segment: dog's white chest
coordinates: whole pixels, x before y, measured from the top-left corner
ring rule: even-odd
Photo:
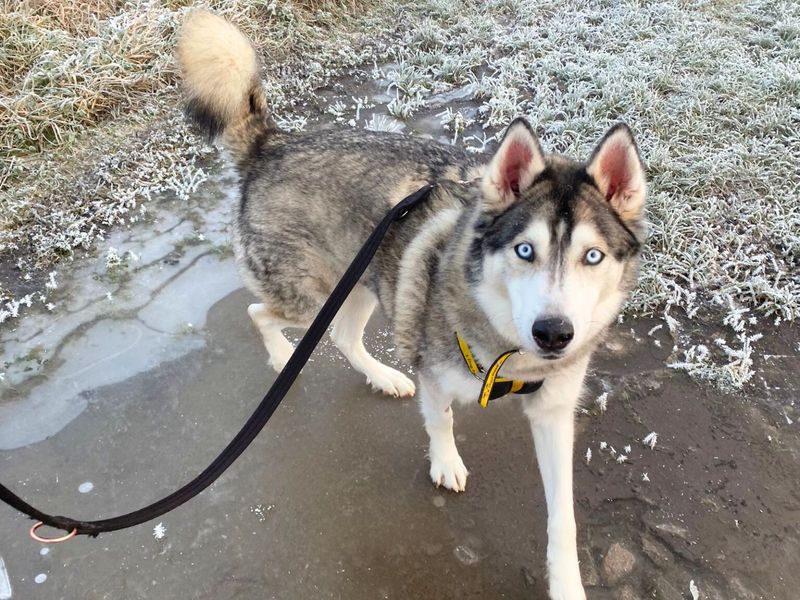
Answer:
[[[448,395],[461,404],[477,403],[482,386],[482,381],[471,375],[466,368],[459,365],[459,367],[445,367],[436,372],[438,386]]]

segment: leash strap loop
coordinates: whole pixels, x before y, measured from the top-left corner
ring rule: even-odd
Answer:
[[[368,266],[393,222],[404,217],[429,196],[435,185],[430,183],[406,197],[392,208],[374,230],[361,248],[308,329],[287,363],[244,426],[228,445],[207,468],[187,484],[164,498],[138,510],[116,517],[92,521],[83,521],[61,516],[52,516],[37,509],[27,503],[0,483],[0,500],[45,525],[69,532],[71,536],[84,535],[95,537],[101,533],[128,528],[156,518],[180,506],[200,493],[218,479],[244,451],[264,427],[285,396],[328,328],[339,309]]]

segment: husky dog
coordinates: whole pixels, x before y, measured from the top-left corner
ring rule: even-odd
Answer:
[[[547,558],[551,599],[585,599],[578,564],[572,490],[573,420],[590,356],[635,283],[644,228],[645,179],[636,144],[628,127],[618,124],[606,134],[586,163],[545,154],[527,122],[519,118],[509,126],[493,158],[477,158],[459,149],[401,135],[377,132],[327,130],[289,134],[276,128],[258,74],[258,59],[249,41],[233,26],[210,12],[194,11],[187,18],[178,46],[189,116],[212,137],[221,136],[241,175],[241,199],[235,226],[235,251],[245,284],[261,300],[247,311],[261,334],[273,368],[282,369],[294,349],[281,331],[288,327],[307,327],[364,241],[391,206],[429,182],[437,183],[428,200],[391,228],[369,268],[336,317],[331,335],[338,348],[375,388],[394,396],[414,396],[416,386],[406,375],[373,359],[362,344],[363,331],[378,302],[391,322],[401,357],[416,369],[419,379],[419,402],[430,441],[430,475],[435,485],[463,492],[469,474],[457,450],[453,433],[453,401],[476,402],[482,384],[468,369],[453,332],[464,340],[478,363],[489,366],[504,351],[519,349],[502,365],[503,376],[526,382],[544,382],[535,392],[522,396],[524,411],[530,421],[548,509]]]

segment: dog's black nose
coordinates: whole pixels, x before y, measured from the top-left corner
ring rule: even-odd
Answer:
[[[574,329],[571,323],[567,320],[556,317],[554,318],[544,318],[535,321],[532,327],[533,338],[542,349],[548,351],[559,351],[564,349],[574,337]]]

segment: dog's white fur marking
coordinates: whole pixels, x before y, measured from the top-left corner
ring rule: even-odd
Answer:
[[[537,347],[532,334],[532,327],[535,320],[546,313],[549,302],[548,291],[550,284],[546,271],[529,275],[514,277],[507,281],[507,287],[511,303],[511,314],[523,348],[530,351],[536,351]]]
[[[436,382],[421,375],[420,382],[420,406],[425,422],[425,427],[430,439],[429,453],[430,457],[430,477],[435,485],[443,486],[456,492],[461,492],[465,490],[468,472],[457,450],[453,432],[453,410],[451,405],[454,398],[450,389],[441,384],[447,384],[438,377]]]
[[[575,335],[564,356],[569,356],[571,351],[580,350],[586,341],[595,336],[614,319],[625,296],[618,290],[624,266],[609,255],[598,265],[586,266],[581,264],[582,259],[588,249],[596,247],[607,254],[602,238],[592,225],[580,223],[574,227],[568,253],[559,272],[552,272],[549,254],[551,244],[549,231],[543,222],[533,222],[519,237],[515,244],[524,241],[533,244],[538,261],[548,267],[534,271],[514,254],[513,248],[486,256],[484,262],[484,278],[476,290],[477,300],[498,333],[507,338],[511,347],[516,346],[537,355],[539,349],[532,336],[532,324],[539,318],[550,316],[564,317],[573,324]]]
[[[475,290],[476,299],[495,331],[509,342],[509,347],[524,346],[515,319],[503,266],[504,258],[500,252],[487,257],[484,263],[484,278]]]
[[[269,361],[274,370],[278,372],[282,371],[294,351],[294,347],[282,333],[282,329],[289,327],[301,327],[305,324],[291,323],[274,315],[264,303],[250,304],[247,310],[249,316],[260,332],[265,346],[269,354]]]
[[[377,297],[363,285],[357,285],[350,294],[335,318],[331,335],[333,341],[355,369],[366,375],[368,384],[388,395],[396,397],[414,396],[416,386],[406,375],[378,361],[368,353],[363,343],[363,333],[367,323],[377,304]]]

